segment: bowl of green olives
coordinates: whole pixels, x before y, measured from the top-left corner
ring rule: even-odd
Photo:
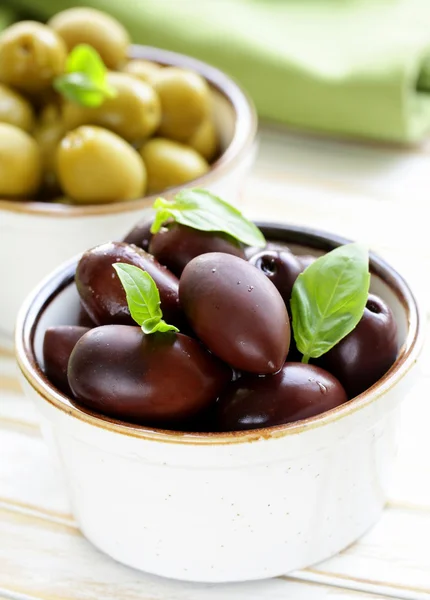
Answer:
[[[394,462],[399,409],[413,386],[422,344],[424,319],[408,284],[390,265],[361,245],[332,234],[284,224],[251,223],[235,209],[206,190],[192,188],[154,204],[154,215],[137,225],[122,241],[108,242],[88,249],[56,270],[26,299],[17,321],[16,352],[25,390],[42,416],[47,440],[59,457],[69,488],[75,517],[83,534],[97,547],[120,562],[154,574],[191,581],[222,582],[269,578],[320,562],[348,546],[376,522],[384,506]]]
[[[120,238],[161,192],[169,198],[187,183],[212,189],[234,202],[240,201],[240,185],[254,159],[257,121],[253,104],[242,89],[225,74],[207,64],[187,56],[155,48],[132,45],[127,32],[120,23],[105,13],[90,8],[74,8],[58,13],[46,24],[29,21],[14,24],[0,34],[0,218],[2,225],[1,246],[7,259],[0,267],[0,277],[9,283],[3,302],[0,324],[1,343],[10,344],[13,323],[20,304],[33,285],[63,260],[105,239]],[[20,264],[28,266],[25,278],[19,275]]]

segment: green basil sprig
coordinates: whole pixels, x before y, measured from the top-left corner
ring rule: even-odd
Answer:
[[[126,263],[116,263],[112,265],[116,272],[126,293],[126,297],[131,316],[141,328],[145,334],[151,334],[157,332],[180,332],[175,326],[167,324],[162,318],[163,317],[160,305],[160,297],[158,289],[153,279],[148,273],[137,267]]]
[[[249,246],[264,247],[266,243],[264,236],[256,226],[242,215],[240,211],[207,190],[195,188],[183,190],[177,194],[172,201],[159,197],[152,206],[156,211],[154,223],[151,228],[151,233],[157,233],[165,222],[172,219],[178,223],[203,231],[222,232]]]
[[[292,322],[294,336],[298,350],[303,354],[302,362],[307,363],[310,358],[317,358],[327,352],[356,327],[362,316],[367,301],[370,281],[370,275],[368,265],[368,251],[364,246],[355,243],[341,246],[319,258],[300,274],[293,287],[291,300]]]
[[[92,47],[86,44],[79,44],[70,53],[67,58],[66,67],[66,73],[56,78],[53,84],[55,89],[72,102],[88,107],[97,107],[101,105],[105,99],[116,95],[116,91],[112,86],[108,84],[106,76],[107,70],[98,52]]]

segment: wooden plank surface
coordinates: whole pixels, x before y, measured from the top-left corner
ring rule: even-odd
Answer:
[[[50,589],[54,598],[62,592],[56,584],[64,580],[64,568],[83,577],[81,560],[88,564],[97,583],[97,570],[94,576],[93,564],[105,564],[110,573],[118,567],[108,559],[104,560],[87,542],[78,536],[61,479],[48,457],[46,448],[42,440],[21,430],[0,429],[1,448],[7,448],[7,460],[0,461],[0,508],[0,563],[9,565],[7,570],[0,569],[0,588],[34,595],[32,577],[28,574],[30,587],[13,587],[14,573],[11,566],[18,571],[23,568],[23,561],[34,566],[34,577],[40,582],[43,563],[52,580],[44,579],[43,585]],[[416,594],[430,594],[430,556],[427,543],[430,538],[430,509],[393,505],[388,507],[379,523],[356,544],[329,561],[296,574],[300,578],[330,581],[331,585],[352,585],[359,589],[363,584],[372,585],[372,592],[377,591],[398,598],[414,598]],[[128,576],[146,581],[147,577],[128,570]],[[40,557],[34,562],[33,554]],[[193,588],[182,583],[184,588]]]
[[[430,336],[423,352],[420,380],[404,404],[396,476],[391,489],[389,505],[379,523],[358,542],[334,558],[289,576],[262,582],[220,586],[187,584],[164,580],[128,569],[103,556],[81,537],[75,526],[61,476],[57,471],[39,434],[37,416],[31,403],[22,396],[16,376],[16,365],[10,356],[0,353],[0,598],[19,600],[51,599],[192,600],[316,599],[363,600],[387,597],[417,600],[430,599],[430,439],[427,432],[430,415],[428,388],[430,381]],[[404,150],[315,139],[268,128],[261,131],[258,161],[244,189],[245,206],[249,215],[255,218],[305,224],[366,242],[399,269],[412,284],[425,307],[430,299],[429,277],[423,276],[423,265],[429,264],[430,246],[427,240],[425,219],[419,217],[430,190],[430,147],[410,152]],[[404,227],[413,217],[414,227]]]
[[[333,587],[316,585],[291,579],[277,578],[269,581],[232,585],[186,584],[142,574],[122,566],[98,552],[70,527],[51,523],[26,515],[0,508],[0,564],[6,566],[0,572],[0,590],[5,594],[24,594],[33,598],[72,600],[83,597],[87,600],[166,600],[254,600],[264,598],[269,600],[285,598],[287,594],[296,600],[322,600],[332,597]],[[371,600],[366,593],[350,593],[345,591],[336,593],[336,598],[343,600],[354,598],[358,600]]]

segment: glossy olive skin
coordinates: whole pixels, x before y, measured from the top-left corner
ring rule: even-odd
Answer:
[[[382,299],[375,295],[370,294],[362,317],[356,328],[328,352],[315,362],[327,369],[341,381],[347,393],[349,398],[353,398],[373,385],[385,374],[395,361],[399,348],[397,333],[397,326],[392,311]]]
[[[56,155],[58,147],[65,133],[64,127],[61,120],[49,122],[40,122],[37,126],[33,135],[40,149],[43,171],[43,181],[45,188],[56,192],[60,190],[56,172]]]
[[[266,374],[278,371],[284,362],[287,355],[290,341],[290,328],[288,314],[281,296],[272,283],[257,269],[241,258],[228,254],[215,252],[198,256],[188,263],[180,277],[179,292],[180,302],[190,324],[198,337],[213,353],[235,369],[260,374]]]
[[[72,102],[65,102],[63,108],[63,119],[67,129],[72,129],[81,125],[91,124],[109,129],[130,143],[144,140],[153,134],[160,123],[161,115],[160,103],[157,94],[149,84],[125,73],[109,72],[107,76],[107,81],[116,91],[115,97],[108,98],[98,107],[92,108],[82,106]]]
[[[199,342],[182,334],[169,333],[143,334],[140,328],[120,325],[110,325],[93,329],[80,339],[73,352],[69,362],[68,380],[75,397],[88,408],[119,419],[157,425],[172,424],[194,416],[214,402],[231,379],[231,370],[205,350]]]
[[[44,104],[41,108],[38,114],[38,123],[42,125],[57,123],[61,120],[61,100],[59,97],[55,97]]]
[[[155,73],[152,82],[160,99],[162,111],[162,115],[159,134],[168,138],[182,142],[186,142],[197,130],[210,113],[210,93],[208,84],[200,75],[192,71],[175,67],[166,67]]]
[[[206,160],[192,148],[183,144],[164,138],[157,137],[151,139],[141,147],[140,152],[148,173],[148,193],[156,193],[168,188],[184,184],[193,180],[203,175],[209,171],[209,166]]]
[[[208,232],[202,231],[183,225],[176,223],[172,223],[162,229],[152,237],[149,247],[149,252],[155,256],[160,263],[166,266],[179,277],[187,264],[195,257],[208,252],[221,252],[244,258],[244,250],[241,244],[232,238],[217,232]]]
[[[97,325],[91,318],[82,303],[80,303],[80,308],[76,324],[79,326],[88,328],[88,329],[96,327]]]
[[[150,230],[153,223],[153,217],[147,217],[139,222],[128,234],[124,237],[123,242],[130,244],[133,244],[144,250],[148,252],[150,243],[153,236]]]
[[[26,199],[38,190],[42,176],[42,166],[40,150],[34,139],[22,129],[6,123],[0,123],[0,197],[12,197],[15,199],[22,197]]]
[[[26,98],[13,90],[4,85],[0,84],[0,122],[11,124],[30,133],[34,126],[35,117],[33,108]]]
[[[48,24],[64,41],[69,51],[79,44],[88,44],[97,50],[106,66],[113,69],[118,68],[125,59],[130,40],[129,36],[125,28],[116,19],[105,13],[92,8],[76,7],[59,12],[49,20]]]
[[[136,59],[128,61],[123,67],[122,71],[139,79],[148,83],[152,83],[154,77],[158,72],[161,68],[161,66],[151,61],[140,59]]]
[[[275,285],[282,297],[286,305],[288,310],[293,286],[299,274],[303,271],[303,267],[295,255],[290,252],[278,251],[272,250],[270,251],[266,250],[254,256],[248,261],[257,268]]]
[[[61,141],[56,148],[55,162],[58,178],[65,193],[77,203],[82,204],[94,204],[118,202],[136,199],[144,195],[146,184],[146,169],[137,151],[120,137],[112,132],[100,127],[90,126],[82,126],[69,132]]]
[[[93,321],[98,325],[117,324],[135,325],[128,308],[125,292],[119,279],[112,265],[118,262],[130,264],[140,268],[149,273],[154,280],[160,293],[161,307],[164,319],[171,324],[175,324],[181,321],[181,313],[178,296],[178,281],[176,277],[149,254],[135,246],[119,242],[111,242],[93,248],[83,254],[78,264],[75,277],[77,288],[83,305]]]
[[[0,81],[21,91],[32,94],[42,92],[50,87],[53,79],[63,73],[67,55],[65,43],[51,28],[34,21],[22,21],[5,29],[0,36]]]
[[[278,373],[264,377],[258,377],[246,375],[229,385],[217,405],[217,429],[223,431],[248,430],[269,427],[297,421],[315,416],[341,405],[347,401],[346,393],[339,381],[332,375],[326,371],[313,365],[291,362],[287,362]]]
[[[61,391],[67,395],[71,393],[67,377],[68,362],[73,349],[80,338],[91,329],[87,327],[79,326],[57,326],[48,328],[45,333],[43,347],[44,369],[49,380]]]
[[[187,142],[187,144],[197,151],[202,156],[209,162],[213,160],[218,150],[218,137],[214,122],[210,118],[206,118],[203,122],[197,129]]]

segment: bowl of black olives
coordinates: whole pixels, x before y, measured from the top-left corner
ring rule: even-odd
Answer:
[[[156,48],[133,45],[127,32],[119,22],[107,14],[91,8],[73,8],[58,13],[46,24],[30,21],[15,23],[0,33],[0,217],[2,228],[0,247],[9,258],[0,265],[0,277],[9,282],[0,317],[0,343],[10,341],[18,307],[32,287],[61,262],[93,245],[125,234],[161,192],[168,197],[190,182],[222,194],[232,202],[238,201],[241,183],[254,158],[257,119],[253,104],[239,86],[226,75],[208,64],[183,55]],[[24,260],[29,270],[26,278],[18,277],[19,265]]]
[[[235,208],[207,190],[192,188],[154,202],[152,217],[145,217],[122,239],[95,246],[66,263],[45,279],[23,304],[16,325],[16,353],[26,391],[34,401],[44,421],[47,440],[59,456],[67,480],[75,517],[84,535],[101,550],[121,562],[150,573],[183,580],[213,582],[239,581],[277,576],[328,558],[356,540],[377,520],[383,508],[395,454],[395,434],[400,405],[413,385],[423,334],[419,308],[407,283],[391,266],[362,245],[328,233],[291,225],[250,222]]]

